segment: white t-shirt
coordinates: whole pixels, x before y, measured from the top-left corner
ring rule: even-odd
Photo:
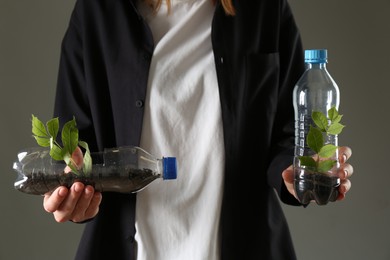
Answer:
[[[222,195],[223,190],[224,154],[221,108],[211,41],[211,25],[215,7],[210,0],[172,0],[171,14],[167,15],[167,7],[164,3],[156,16],[144,4],[140,4],[140,10],[151,28],[155,42],[155,49],[150,69],[141,142],[140,146],[158,157],[173,156],[177,158],[178,168],[178,179],[170,181],[157,180],[137,194],[136,223],[137,260],[210,260],[219,259],[219,226]]]

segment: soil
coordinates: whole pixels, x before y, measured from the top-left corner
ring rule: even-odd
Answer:
[[[43,172],[30,173],[23,176],[23,182],[19,181],[15,188],[24,193],[35,195],[42,195],[55,189],[60,186],[70,187],[73,183],[78,181],[83,183],[86,185],[91,185],[98,191],[106,191],[124,193],[131,193],[139,191],[154,180],[161,176],[148,169],[130,169],[122,173],[115,172],[105,169],[105,172],[94,172],[87,176],[79,176],[73,173],[48,174]]]
[[[338,188],[340,184],[340,179],[337,177],[332,177],[322,173],[314,172],[307,172],[302,174],[302,168],[299,174],[295,173],[294,187],[297,195],[301,203],[305,205],[309,204],[314,199],[318,205],[325,205],[329,202],[337,201],[338,193]]]

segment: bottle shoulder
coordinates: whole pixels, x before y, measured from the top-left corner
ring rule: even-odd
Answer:
[[[319,89],[338,90],[338,85],[328,71],[324,69],[309,69],[305,71],[301,77],[297,82],[295,86],[295,91],[305,89],[314,89],[312,90]]]

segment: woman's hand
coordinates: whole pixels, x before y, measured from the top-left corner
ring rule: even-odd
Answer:
[[[67,222],[65,221],[81,222],[93,218],[98,213],[100,204],[102,199],[102,196],[100,192],[96,192],[92,186],[88,185],[86,186],[80,182],[75,182],[69,189],[62,186],[51,192],[44,195],[43,207],[48,213],[53,213],[54,217],[57,222]],[[72,155],[72,158],[78,168],[81,168],[83,159],[83,154],[80,148],[77,148]],[[64,172],[70,172],[71,170],[68,166]]]
[[[351,156],[352,154],[351,148],[344,146],[339,148],[339,159],[340,165],[338,173],[341,183],[338,190],[339,194],[337,200],[344,200],[346,193],[350,190],[351,186],[351,181],[350,183],[349,177],[351,177],[353,173],[353,169],[352,165],[348,164],[347,161]],[[292,165],[282,172],[282,176],[285,184],[288,190],[293,196],[297,198],[294,188],[293,183],[294,185],[294,176],[293,167]]]
[[[349,179],[349,177],[351,177],[353,173],[353,166],[346,162],[351,157],[352,153],[351,148],[343,146],[345,147],[339,147],[339,155],[340,167],[338,172],[341,183],[339,187],[339,195],[337,199],[337,200],[341,200],[345,198],[345,194],[349,191],[351,187],[351,183]]]
[[[81,222],[93,218],[98,213],[100,204],[102,197],[101,192],[95,192],[93,186],[86,186],[79,182],[75,182],[69,189],[63,186],[58,188],[51,193],[46,193],[44,196],[44,200],[43,205],[45,210],[50,213],[53,213],[54,217],[57,222],[67,222],[65,221]]]

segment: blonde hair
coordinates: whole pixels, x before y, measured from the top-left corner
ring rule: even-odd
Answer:
[[[231,0],[210,0],[215,4],[218,2],[216,1],[220,1],[223,7],[226,14],[234,16],[235,14],[235,10]],[[159,9],[161,5],[163,0],[144,0],[147,4],[151,6],[156,13]],[[168,8],[168,13],[170,12],[171,4],[171,0],[165,0],[167,4]]]

